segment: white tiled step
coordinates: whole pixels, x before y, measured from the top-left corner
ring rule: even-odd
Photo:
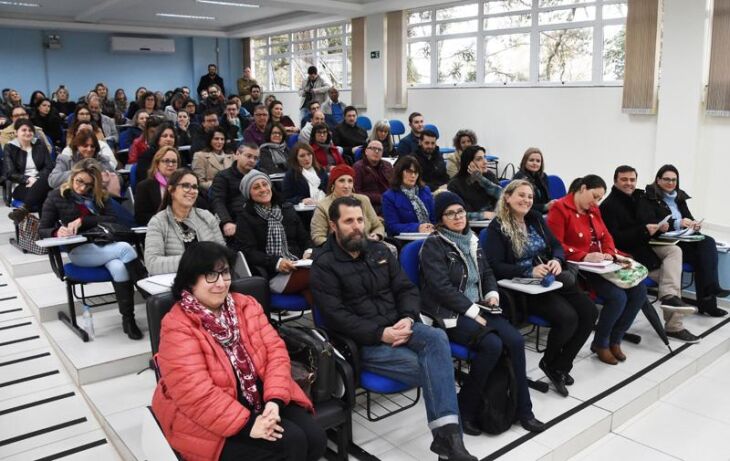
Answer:
[[[61,458],[76,461],[122,461],[114,448],[109,441],[105,433],[100,429],[96,429],[91,431],[61,440],[57,442],[51,443],[7,457],[2,457],[3,461],[22,461],[35,460],[67,453],[67,457]]]
[[[66,325],[59,320],[42,323],[49,338],[55,345],[59,353],[59,357],[70,371],[75,382],[80,385],[91,383],[137,372],[147,367],[151,356],[151,351],[146,322],[146,314],[144,305],[137,304],[135,311],[137,323],[145,336],[140,340],[130,340],[122,330],[122,316],[115,310],[94,311],[93,319],[96,338],[92,341],[85,343]]]
[[[24,253],[10,244],[0,245],[0,259],[4,264],[8,271],[9,275],[15,278],[53,272],[52,271],[48,255],[36,255],[28,253]],[[67,262],[67,256],[63,259]]]
[[[49,344],[44,335],[42,334],[35,318],[29,316],[12,320],[0,321],[0,362],[5,362],[5,356],[26,352],[30,355],[35,350],[41,348],[48,348]]]
[[[2,384],[2,391],[0,395],[0,401],[30,395],[57,386],[70,383],[70,379],[62,366],[49,348],[42,348],[30,352],[26,351],[11,355],[2,357],[3,365],[0,369],[0,384]]]
[[[57,442],[98,429],[99,425],[82,399],[72,385],[64,385],[42,390],[0,402],[0,442],[4,456],[13,455],[27,451],[46,444]],[[12,409],[17,409],[9,413],[1,414]],[[52,400],[65,395],[69,397]],[[40,404],[35,403],[51,400]]]

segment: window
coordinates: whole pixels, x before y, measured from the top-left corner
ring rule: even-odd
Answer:
[[[627,0],[482,0],[480,1],[412,10],[407,13],[407,79],[410,86],[466,85],[610,85],[621,84],[623,80],[625,32]]]
[[[308,67],[316,66],[323,78],[340,89],[350,87],[351,53],[350,22],[327,25],[316,28],[251,39],[252,53],[254,61],[253,69],[256,79],[265,91],[285,91],[298,90],[306,77]]]

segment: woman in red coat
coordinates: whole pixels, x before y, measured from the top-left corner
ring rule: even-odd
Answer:
[[[345,163],[340,152],[339,148],[332,143],[330,134],[326,124],[323,123],[313,126],[310,143],[319,164],[328,172],[335,166]]]
[[[170,445],[188,461],[245,460],[281,459],[302,461],[318,460],[326,449],[326,435],[310,414],[313,410],[312,403],[292,378],[290,360],[284,343],[270,324],[260,305],[252,297],[229,292],[233,255],[227,248],[212,242],[198,242],[190,246],[182,257],[172,290],[177,302],[163,320],[157,361],[161,376],[154,394],[152,408]]]
[[[573,181],[567,195],[553,204],[549,211],[547,222],[551,230],[562,245],[568,261],[600,262],[604,260],[625,261],[615,248],[614,242],[603,221],[598,206],[606,191],[606,184],[598,175],[588,175]],[[591,348],[604,363],[614,365],[627,359],[620,346],[624,335],[633,322],[638,312],[646,301],[646,288],[644,283],[628,289],[622,289],[595,273],[584,272],[591,286],[604,301],[599,317]]]

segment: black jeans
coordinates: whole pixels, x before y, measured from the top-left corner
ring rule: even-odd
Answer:
[[[239,433],[226,439],[219,461],[237,461],[241,460],[254,461],[284,460],[289,461],[316,461],[325,454],[327,440],[325,432],[318,423],[314,421],[313,416],[304,409],[294,404],[280,408],[281,425],[284,429],[281,439],[272,442],[261,439],[251,439],[249,433]],[[256,417],[252,413],[251,417]]]
[[[459,394],[459,406],[462,420],[473,420],[477,417],[481,403],[481,391],[486,383],[502,352],[503,347],[507,347],[513,367],[518,390],[517,402],[518,406],[517,410],[519,419],[528,419],[533,417],[531,401],[527,382],[524,343],[522,335],[505,317],[498,315],[483,314],[487,321],[487,326],[496,330],[482,336],[477,344],[472,344],[473,338],[478,337],[483,327],[474,320],[463,315],[458,317],[457,326],[446,330],[450,339],[462,345],[469,345],[476,350],[476,355],[471,361],[469,374]]]
[[[702,241],[694,242],[679,242],[677,245],[682,249],[683,255],[683,262],[691,264],[694,268],[696,294],[698,300],[716,295],[720,289],[718,274],[718,257],[715,240],[711,237],[706,235]]]
[[[40,211],[47,196],[50,190],[47,179],[40,178],[29,188],[24,184],[20,184],[14,189],[12,194],[13,198],[24,202],[25,208],[32,211]]]
[[[574,285],[538,295],[527,295],[527,308],[530,314],[537,315],[547,320],[551,325],[544,357],[544,361],[549,368],[565,372],[569,372],[572,368],[575,357],[589,337],[598,316],[598,311],[596,306],[585,293]]]

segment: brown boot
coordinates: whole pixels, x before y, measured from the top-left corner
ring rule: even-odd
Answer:
[[[612,365],[617,365],[619,360],[614,356],[609,348],[600,348],[595,346],[591,346],[591,351],[597,354],[598,358],[603,362]]]
[[[620,345],[621,344],[615,344],[610,346],[610,351],[613,356],[619,361],[623,362],[626,360],[626,356],[622,351]]]

